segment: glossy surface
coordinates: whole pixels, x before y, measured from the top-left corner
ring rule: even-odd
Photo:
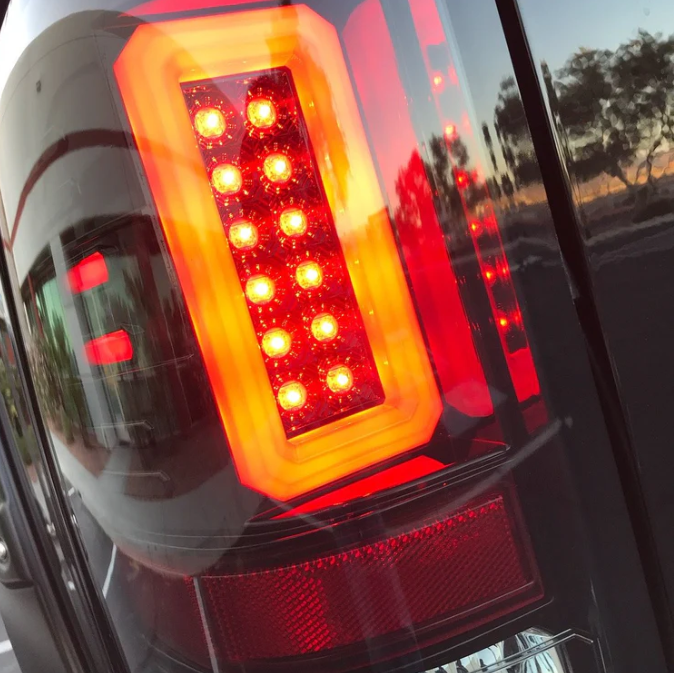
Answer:
[[[151,2],[145,10],[160,12],[137,26],[114,8],[71,13],[63,6],[34,14],[19,22],[32,45],[13,73],[0,98],[0,190],[7,217],[5,255],[17,310],[12,314],[27,354],[21,364],[33,383],[46,470],[60,499],[68,498],[110,621],[130,669],[139,672],[237,669],[251,671],[427,671],[455,660],[466,669],[471,655],[533,629],[588,634],[588,640],[565,644],[571,670],[581,672],[664,670],[650,604],[570,292],[525,123],[516,157],[528,156],[531,182],[525,184],[502,133],[502,109],[518,109],[513,72],[495,2],[314,1],[296,8],[275,2],[247,3],[244,16],[231,1],[170,17],[180,1]],[[255,413],[254,433],[282,424],[264,364],[233,254],[217,208],[237,194],[214,195],[199,150],[228,134],[196,140],[182,90],[149,66],[126,72],[149,123],[139,130],[112,66],[141,33],[178,52],[194,83],[210,67],[205,38],[186,43],[179,29],[194,25],[240,28],[229,42],[217,38],[217,56],[232,66],[211,79],[241,72],[242,53],[231,54],[222,46],[242,39],[264,64],[246,62],[250,73],[274,68],[279,45],[293,49],[292,71],[319,169],[371,342],[383,370],[400,365],[395,355],[413,345],[429,376],[406,364],[393,377],[419,392],[433,411],[417,429],[417,439],[376,465],[287,503],[269,498],[242,483],[232,424],[221,426],[223,390],[230,387],[225,414]],[[91,365],[84,344],[123,329],[135,348],[130,361]],[[70,292],[67,272],[97,250],[107,260],[108,280],[82,294]],[[235,358],[225,370],[219,360],[247,325],[258,370]],[[397,319],[390,315],[377,339],[371,326],[383,318],[377,304],[360,301],[368,293],[409,310]],[[522,394],[511,356],[523,353],[535,364],[535,382]],[[294,465],[312,461],[272,438],[263,450],[289,454]],[[306,224],[290,222],[289,245],[310,232],[311,211]],[[266,21],[267,34],[244,30],[272,11],[284,21]],[[229,300],[244,308],[234,316],[209,309]],[[241,391],[251,378],[268,387],[245,399]],[[313,29],[300,50],[297,36],[306,20]],[[335,310],[338,341],[349,326]],[[162,170],[181,177],[156,188]],[[487,46],[492,50],[487,65],[475,56]],[[480,515],[484,501],[505,504]],[[17,52],[4,31],[0,47]],[[508,288],[500,300],[489,282]],[[503,338],[511,324],[517,339]],[[286,402],[301,404],[296,390]],[[476,249],[475,237],[491,232]],[[233,595],[241,610],[229,611]],[[217,284],[224,272],[232,283]]]
[[[305,7],[252,12],[139,27],[115,64],[115,74],[186,298],[242,483],[282,501],[301,495],[429,441],[442,410],[429,362],[395,247],[395,243],[374,172],[336,33],[319,15]],[[254,333],[264,324],[265,314],[250,314],[235,288],[257,268],[277,289],[251,297],[251,280],[246,281],[246,292],[253,303],[278,309],[266,319],[281,318],[284,312],[300,323],[302,316],[290,310],[293,290],[280,280],[296,265],[296,281],[304,291],[321,287],[323,273],[314,260],[298,263],[291,255],[282,255],[274,271],[274,259],[233,259],[221,223],[228,213],[219,213],[202,173],[191,169],[198,160],[187,109],[200,104],[192,92],[184,102],[185,84],[247,73],[255,75],[288,66],[297,92],[297,101],[286,91],[291,85],[280,69],[279,95],[292,101],[286,115],[303,115],[306,121],[294,133],[311,138],[325,195],[318,203],[327,198],[334,223],[327,221],[322,226],[336,229],[340,242],[328,240],[326,256],[340,247],[361,315],[338,290],[345,271],[337,259],[333,261],[334,303],[351,317],[353,341],[364,331],[368,338],[355,346],[364,380],[361,398],[356,394],[353,407],[361,412],[353,418],[328,396],[325,400],[314,392],[309,368],[289,375],[304,376],[310,404],[300,406],[307,416],[276,413],[275,395],[285,381],[274,371],[272,385]],[[288,165],[278,152],[265,154],[263,172]],[[300,297],[307,318],[311,309],[321,312],[326,305]],[[174,139],[173,154],[167,159],[162,150],[167,134]],[[256,183],[244,188],[243,207],[255,207],[249,194]],[[298,179],[294,192],[299,198],[311,198]],[[339,419],[327,425],[321,415],[325,408]],[[368,345],[378,369],[368,374]],[[312,160],[306,157],[304,182],[314,170]],[[279,195],[276,178],[261,186]],[[185,51],[200,64],[200,71],[184,58]],[[149,68],[153,73],[151,89],[144,74]],[[264,36],[271,32],[276,36],[270,47]],[[231,46],[227,53],[219,49],[223,39]],[[256,207],[274,207],[266,197]],[[223,151],[232,150],[223,136]],[[170,83],[161,79],[168,72]]]
[[[592,287],[628,426],[641,497],[645,500],[667,586],[668,611],[672,612],[674,593],[674,542],[670,532],[674,523],[674,468],[669,449],[674,426],[670,409],[673,392],[674,351],[669,336],[674,326],[670,304],[674,288],[671,271],[674,260],[674,182],[671,176],[674,153],[674,6],[667,1],[627,2],[620,0],[600,0],[590,3],[569,2],[561,4],[520,0],[520,6],[561,157],[567,171],[579,230],[592,277]],[[517,119],[504,117],[506,132],[514,148],[519,145]],[[552,10],[546,17],[545,6]]]

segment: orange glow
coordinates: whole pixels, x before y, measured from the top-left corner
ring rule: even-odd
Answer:
[[[494,270],[488,269],[485,272],[485,278],[490,282],[494,280],[495,276]]]
[[[272,183],[281,184],[288,182],[292,176],[292,165],[290,159],[286,156],[280,153],[272,153],[265,158],[263,165],[264,174]]]
[[[353,375],[351,371],[347,366],[340,365],[334,367],[329,370],[326,379],[327,387],[334,393],[346,393],[353,387],[354,383]]]
[[[477,233],[478,232],[480,228],[480,224],[478,222],[474,221],[475,222],[472,222],[470,226],[471,230],[473,233]]]
[[[246,284],[246,295],[251,302],[258,305],[263,305],[272,301],[275,296],[275,285],[272,279],[266,276],[255,276],[249,279]]]
[[[211,175],[211,181],[213,186],[216,191],[223,195],[233,195],[237,193],[241,190],[243,182],[240,170],[235,166],[228,164],[221,164],[214,168]]]
[[[441,415],[442,405],[406,282],[336,29],[303,4],[139,25],[115,64],[114,71],[165,236],[191,316],[240,481],[279,500],[287,500],[427,443]],[[286,66],[292,75],[351,280],[384,391],[384,403],[288,439],[277,407],[283,402],[275,399],[231,250],[205,172],[180,84],[267,70]]]
[[[230,228],[229,233],[229,240],[234,247],[241,250],[253,249],[259,243],[259,233],[257,227],[249,221],[234,223]]]
[[[322,342],[329,342],[336,338],[339,329],[337,320],[331,314],[321,314],[312,320],[311,330],[315,339]]]
[[[277,114],[275,106],[271,100],[258,98],[249,102],[246,111],[247,117],[251,124],[257,128],[262,129],[267,129],[273,127],[277,122]]]
[[[433,77],[433,85],[435,90],[439,92],[444,89],[444,76],[440,73],[436,73]]]
[[[289,411],[299,409],[303,407],[307,400],[307,392],[305,387],[299,382],[291,382],[282,386],[279,391],[278,398],[279,403],[282,408]]]
[[[306,290],[315,289],[321,286],[323,282],[323,272],[319,264],[312,262],[304,262],[297,267],[296,274],[296,279],[301,288]]]
[[[307,232],[308,224],[307,217],[301,209],[291,208],[283,211],[279,219],[279,225],[284,234],[288,236],[300,236]]]
[[[214,108],[202,108],[195,115],[194,124],[197,131],[201,136],[208,139],[212,139],[220,137],[225,133],[227,125],[224,115],[218,110]]]
[[[499,325],[503,328],[507,328],[509,324],[508,318],[502,317],[499,320]]]
[[[292,342],[291,336],[284,329],[272,329],[263,336],[262,343],[262,347],[264,351],[269,357],[278,358],[285,356],[290,350]]]
[[[397,231],[412,289],[442,392],[446,401],[464,414],[471,416],[490,416],[493,412],[492,398],[476,348],[460,290],[460,286],[451,263],[444,231],[436,213],[432,189],[427,177],[425,163],[419,152],[409,152],[418,145],[411,110],[400,75],[398,59],[387,25],[387,21],[380,0],[364,0],[352,13],[342,33],[342,38],[352,65],[352,73],[361,101],[364,118],[377,159],[382,181],[391,201],[391,210],[398,210]]]

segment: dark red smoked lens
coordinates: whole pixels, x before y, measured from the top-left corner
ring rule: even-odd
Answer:
[[[499,610],[494,603],[508,601],[508,611],[531,601],[535,575],[520,548],[510,505],[502,494],[491,494],[448,516],[385,539],[331,555],[276,569],[250,573],[202,577],[206,607],[212,617],[211,634],[221,655],[231,661],[242,662],[319,653],[412,627],[416,628],[477,612],[488,603],[490,618]],[[455,624],[447,628],[451,635],[465,628]]]

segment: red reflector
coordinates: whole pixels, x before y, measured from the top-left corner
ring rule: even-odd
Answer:
[[[101,336],[90,341],[85,344],[86,357],[91,365],[106,365],[124,362],[131,360],[133,356],[133,346],[127,333],[123,329],[115,332]]]
[[[87,291],[95,287],[105,283],[109,280],[108,268],[104,257],[100,252],[96,252],[84,259],[68,271],[68,283],[72,293],[77,294]]]
[[[116,555],[119,575],[129,578],[132,597],[135,608],[144,622],[152,625],[157,634],[176,651],[189,654],[190,660],[205,669],[210,670],[210,659],[194,579],[180,575],[151,572],[121,552]]]
[[[317,653],[407,629],[450,619],[461,620],[447,629],[453,634],[475,625],[479,608],[488,607],[490,619],[499,612],[495,602],[508,600],[508,612],[537,598],[525,590],[535,587],[535,574],[519,549],[512,519],[503,495],[494,495],[448,517],[384,540],[332,555],[278,569],[242,574],[202,578],[208,611],[212,617],[211,634],[220,653],[231,661],[244,662]],[[472,624],[466,624],[466,616],[472,613]]]

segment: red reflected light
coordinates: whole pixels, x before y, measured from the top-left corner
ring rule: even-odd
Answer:
[[[434,96],[436,108],[444,125],[456,119],[456,104],[462,105],[464,100],[458,85],[455,93],[454,104],[450,107],[447,100],[442,99],[434,87],[434,78],[437,70],[430,57],[431,50],[436,60],[440,55],[449,65],[447,72],[448,80],[452,85],[459,84],[454,62],[436,0],[416,0],[410,6]],[[525,332],[522,328],[517,338],[517,348],[514,352],[513,331],[508,329],[508,335],[501,331],[501,338],[509,370],[518,400],[524,401],[541,392],[531,352]],[[482,241],[473,235],[473,241],[483,275],[488,281],[487,289],[492,309],[498,325],[498,309],[518,312],[518,302],[506,261],[502,267],[500,260],[495,266],[500,278],[500,297],[498,302],[494,294],[495,278],[489,278],[485,270],[485,258],[488,251],[483,249],[484,244],[493,246],[494,238],[498,239],[498,246],[503,254],[503,247],[496,219],[493,215],[484,219],[484,226],[488,228],[492,241]],[[476,195],[480,194],[487,204],[491,204],[491,198],[479,165],[470,173],[458,166],[458,157],[453,156],[452,145],[448,142],[450,157],[454,166],[455,183],[461,195],[463,208],[469,223],[474,216],[474,208],[463,193],[474,184]],[[473,132],[469,114],[464,104],[460,122],[461,130],[470,144]],[[503,306],[504,294],[510,295]],[[510,337],[510,343],[506,341],[506,336]]]
[[[390,489],[429,475],[445,467],[440,461],[424,456],[420,456],[413,459],[380,472],[310,501],[274,518],[287,518],[317,511]]]
[[[455,124],[450,123],[445,126],[444,133],[445,137],[447,141],[451,142],[455,141],[458,137],[458,132],[457,128]]]
[[[456,511],[389,538],[285,567],[202,578],[215,647],[231,662],[242,662],[323,653],[370,638],[395,634],[435,621],[444,623],[447,637],[473,627],[480,616],[479,611],[488,610],[490,619],[533,601],[540,595],[537,591],[537,577],[522,541],[523,535],[513,514],[513,506],[503,494],[489,494]],[[367,622],[363,622],[363,609],[366,604]]]
[[[405,92],[396,63],[396,55],[380,2],[376,0],[366,0],[353,13],[342,36],[353,67],[353,73],[384,184],[395,206],[395,218],[402,251],[406,261],[411,285],[429,343],[445,400],[464,414],[475,417],[488,416],[493,412],[492,400],[476,350],[455,274],[450,261],[444,234],[436,213],[432,192],[425,170],[424,163],[418,151],[409,152],[417,143]]]
[[[109,275],[107,265],[104,257],[100,252],[96,252],[84,259],[68,271],[67,276],[69,286],[73,294],[78,294],[86,291],[105,283],[109,280]]]
[[[452,85],[457,86],[459,85],[459,81],[458,77],[457,72],[454,66],[452,66],[454,65],[450,66],[448,71],[449,79]]]
[[[466,171],[460,170],[455,170],[455,179],[456,185],[458,189],[463,190],[469,186],[471,181],[470,176]]]
[[[242,4],[242,0],[151,0],[141,4],[133,10],[129,10],[127,13],[134,16],[142,16],[146,15],[170,13],[188,10],[206,9],[233,6]],[[248,4],[264,1],[262,0],[247,0]]]
[[[107,365],[129,361],[133,358],[133,347],[130,338],[126,331],[122,330],[118,331],[98,337],[86,343],[85,348],[86,357],[90,364],[95,365]]]

